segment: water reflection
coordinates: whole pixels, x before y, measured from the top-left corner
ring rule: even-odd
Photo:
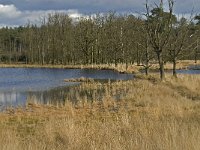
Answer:
[[[6,107],[13,106],[25,106],[28,101],[33,101],[37,103],[46,104],[50,103],[55,105],[62,104],[68,99],[72,100],[75,102],[84,97],[87,96],[88,99],[92,99],[93,95],[89,92],[83,91],[77,91],[74,87],[79,83],[65,83],[63,80],[67,78],[78,78],[82,77],[98,79],[110,79],[117,80],[115,79],[125,80],[132,79],[134,75],[128,74],[121,74],[115,71],[109,70],[80,69],[40,69],[32,68],[34,69],[26,68],[1,68],[0,71],[0,110],[2,110]],[[96,99],[100,99],[105,92],[103,89],[98,89]]]
[[[113,89],[109,89],[102,84],[97,88],[87,88],[77,85],[65,87],[60,87],[46,91],[39,91],[19,92],[14,91],[10,92],[0,92],[0,109],[1,111],[7,107],[15,106],[25,106],[28,102],[40,104],[49,104],[58,106],[63,105],[64,105],[66,101],[70,101],[74,103],[75,104],[80,101],[83,100],[91,101],[95,100],[99,101],[103,99],[106,95],[112,96],[116,100],[120,99],[124,96],[125,96],[128,91],[125,90],[127,89],[118,89],[114,91]]]
[[[184,74],[200,74],[200,66],[198,65],[192,65],[187,68],[189,69],[181,70],[177,70],[177,73]]]
[[[60,87],[51,90],[45,91],[37,91],[19,92],[15,91],[5,92],[0,92],[0,110],[2,110],[6,108],[4,107],[20,106],[24,107],[27,103],[28,102],[42,104],[63,105],[67,98],[71,98],[76,101],[77,99],[75,95],[76,91],[73,90],[74,87]]]
[[[193,70],[200,70],[200,65],[192,65],[188,67],[188,69]]]
[[[20,93],[15,91],[11,91],[9,92],[0,92],[0,109],[1,111],[6,107],[19,106],[24,106],[26,102],[27,94],[24,92],[20,92]]]

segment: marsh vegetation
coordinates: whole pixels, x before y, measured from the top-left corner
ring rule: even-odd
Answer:
[[[110,69],[124,73],[136,73],[135,78],[125,81],[102,82],[91,79],[77,77],[76,79],[66,79],[67,82],[83,82],[78,86],[74,86],[69,89],[60,91],[64,96],[62,103],[58,102],[58,96],[51,93],[47,95],[55,99],[44,105],[38,102],[34,96],[29,98],[24,107],[10,108],[5,109],[0,114],[0,146],[2,150],[32,150],[39,149],[43,150],[81,149],[86,150],[91,149],[114,149],[119,150],[132,149],[153,150],[160,149],[165,150],[200,149],[200,76],[196,74],[192,75],[187,75],[177,74],[177,70],[182,69],[188,69],[193,64],[197,70],[200,56],[199,47],[200,19],[199,15],[193,16],[189,19],[183,18],[177,18],[173,11],[174,5],[174,0],[167,0],[169,6],[167,12],[163,7],[163,0],[161,3],[152,8],[147,2],[145,17],[141,17],[130,15],[121,15],[114,12],[93,15],[81,18],[75,21],[71,19],[68,15],[56,13],[40,20],[41,25],[35,25],[28,23],[26,26],[14,28],[4,28],[0,29],[0,54],[1,68],[56,68],[77,68]],[[173,78],[171,74],[165,74],[166,69],[172,71]],[[145,74],[137,73],[144,69]],[[159,74],[154,72],[156,70]]]
[[[165,82],[160,81],[158,75],[154,75],[150,77],[141,77],[137,80],[109,83],[84,83],[75,90],[84,90],[91,94],[95,100],[92,102],[86,98],[75,103],[68,101],[62,106],[48,105],[41,105],[32,103],[28,103],[26,108],[10,109],[5,112],[0,114],[0,141],[1,149],[50,149],[139,149],[194,149],[198,150],[200,147],[199,142],[200,136],[200,110],[200,96],[199,92],[200,86],[200,79],[198,75],[194,76],[188,75],[179,75],[178,79],[167,76]],[[113,99],[113,95],[124,90],[126,94],[121,98],[121,102]],[[99,89],[103,89],[107,92],[103,96],[101,102],[95,95]]]

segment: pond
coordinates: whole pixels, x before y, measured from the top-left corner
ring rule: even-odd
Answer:
[[[110,70],[106,70],[84,69],[58,69],[36,68],[0,68],[0,110],[2,110],[6,107],[11,106],[24,106],[29,98],[33,98],[39,102],[45,104],[54,101],[64,101],[64,93],[69,90],[69,87],[80,83],[76,83],[68,82],[69,83],[64,82],[64,79],[73,78],[78,78],[83,77],[96,79],[127,80],[134,78],[132,74],[121,74],[116,71]]]
[[[189,66],[187,70],[177,70],[177,73],[182,74],[200,74],[200,66],[198,65],[192,65],[190,66]]]
[[[200,74],[200,66],[198,65],[193,65],[191,66],[190,66],[186,69],[180,69],[176,70],[177,74],[192,74],[190,75]],[[150,73],[159,73],[159,72],[158,68],[157,70],[150,70]],[[165,70],[166,73],[171,74],[172,74],[172,70]],[[141,72],[144,73],[145,73],[143,69]]]
[[[180,74],[200,74],[200,70],[177,70],[177,73]]]

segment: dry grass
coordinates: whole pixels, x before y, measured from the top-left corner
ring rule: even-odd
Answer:
[[[21,150],[50,149],[54,150],[61,149],[81,149],[85,150],[92,149],[113,149],[117,150],[130,149],[147,149],[154,150],[158,149],[165,150],[200,150],[200,97],[198,97],[200,86],[200,76],[191,76],[181,75],[178,80],[167,76],[166,81],[162,82],[154,75],[150,77],[137,80],[108,83],[84,83],[78,88],[89,91],[95,100],[98,97],[94,94],[100,89],[104,89],[104,94],[102,101],[94,100],[92,104],[86,97],[77,103],[72,103],[68,100],[62,107],[48,106],[43,106],[35,104],[28,104],[25,110],[21,109],[15,110],[11,109],[5,112],[0,114],[0,145],[2,150],[13,150],[17,149]],[[121,97],[121,101],[114,100],[112,96],[125,91],[125,95]],[[198,95],[194,101],[190,96],[191,93]],[[186,94],[182,91],[187,90]]]
[[[98,64],[88,65],[52,65],[44,64],[46,65],[32,64],[0,64],[0,68],[55,68],[72,69],[108,69],[117,71],[123,73],[135,73],[139,72],[140,69],[142,69],[142,66],[130,65],[126,67],[126,64],[118,64],[116,67],[115,64],[102,64],[96,65]]]
[[[74,78],[64,79],[65,82],[94,82],[94,79],[90,78],[81,77],[79,78]]]
[[[179,60],[178,62],[177,60],[177,64],[176,68],[179,70],[184,69],[188,69],[189,66],[194,65],[200,65],[200,61],[197,61],[197,63],[194,62],[194,60]],[[165,69],[169,70],[173,68],[172,63],[166,63],[165,65]]]
[[[18,63],[20,64],[0,64],[0,68],[56,68],[73,69],[106,69],[113,70],[117,71],[121,73],[137,73],[144,69],[145,68],[141,65],[142,66],[138,66],[135,64],[128,64],[128,66],[125,64],[118,64],[117,66],[114,64],[104,64],[78,65],[55,65],[47,64],[43,65],[37,64],[22,64]],[[195,65],[200,65],[200,61],[199,61],[195,64],[193,60],[180,60],[178,61],[177,62],[177,68],[178,70],[183,69],[188,69],[188,66]],[[153,70],[157,70],[159,69],[159,65],[154,63],[152,63],[150,69]],[[165,64],[165,69],[168,70],[172,70],[173,66],[171,65],[173,64],[168,62],[168,63]]]

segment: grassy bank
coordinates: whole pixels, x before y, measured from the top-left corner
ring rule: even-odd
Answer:
[[[29,103],[25,109],[9,110],[0,114],[0,145],[2,150],[11,150],[17,149],[21,150],[50,149],[81,149],[85,150],[92,149],[114,149],[118,150],[129,149],[146,149],[154,150],[158,149],[167,150],[171,149],[176,150],[200,150],[200,95],[199,91],[200,87],[200,76],[180,75],[178,79],[167,76],[166,81],[161,82],[156,75],[149,77],[140,77],[141,79],[120,82],[106,83],[83,83],[80,87],[76,87],[75,91],[82,90],[91,94],[94,100],[98,98],[97,94],[100,89],[105,92],[102,101],[96,100],[92,101],[87,101],[87,96],[76,103],[71,103],[68,99],[62,107],[48,106],[42,106],[37,104]],[[118,93],[124,93],[121,101],[115,101],[112,97]]]
[[[197,61],[195,64],[194,60],[181,60],[177,61],[177,66],[176,66],[178,70],[183,69],[188,69],[188,66],[196,65],[200,65],[200,61]],[[169,63],[169,62],[165,64],[165,68],[169,70],[173,68],[172,63]]]
[[[121,73],[137,73],[144,69],[144,66],[140,65],[138,66],[135,64],[130,65],[129,63],[128,67],[126,64],[118,64],[117,66],[114,64],[102,64],[96,65],[98,64],[88,65],[55,65],[47,64],[43,65],[39,64],[22,64],[18,63],[20,64],[0,64],[0,68],[54,68],[71,69],[108,69],[117,71]],[[177,61],[177,66],[176,66],[178,70],[182,69],[186,69],[189,67],[187,66],[196,65],[200,65],[200,61],[196,62],[198,63],[194,63],[194,61],[190,60],[179,60],[181,61]],[[156,63],[151,63],[150,71],[151,70],[157,70],[159,69],[159,65]],[[172,70],[173,66],[171,65],[173,64],[168,62],[168,63],[165,64],[165,69],[168,70]]]
[[[113,70],[123,73],[137,73],[141,68],[142,70],[142,66],[130,65],[128,67],[124,64],[118,64],[116,67],[115,64],[105,64],[95,65],[97,64],[91,65],[53,65],[45,64],[47,65],[33,64],[0,64],[0,68],[54,68],[71,69],[101,69],[99,70],[106,69]]]

